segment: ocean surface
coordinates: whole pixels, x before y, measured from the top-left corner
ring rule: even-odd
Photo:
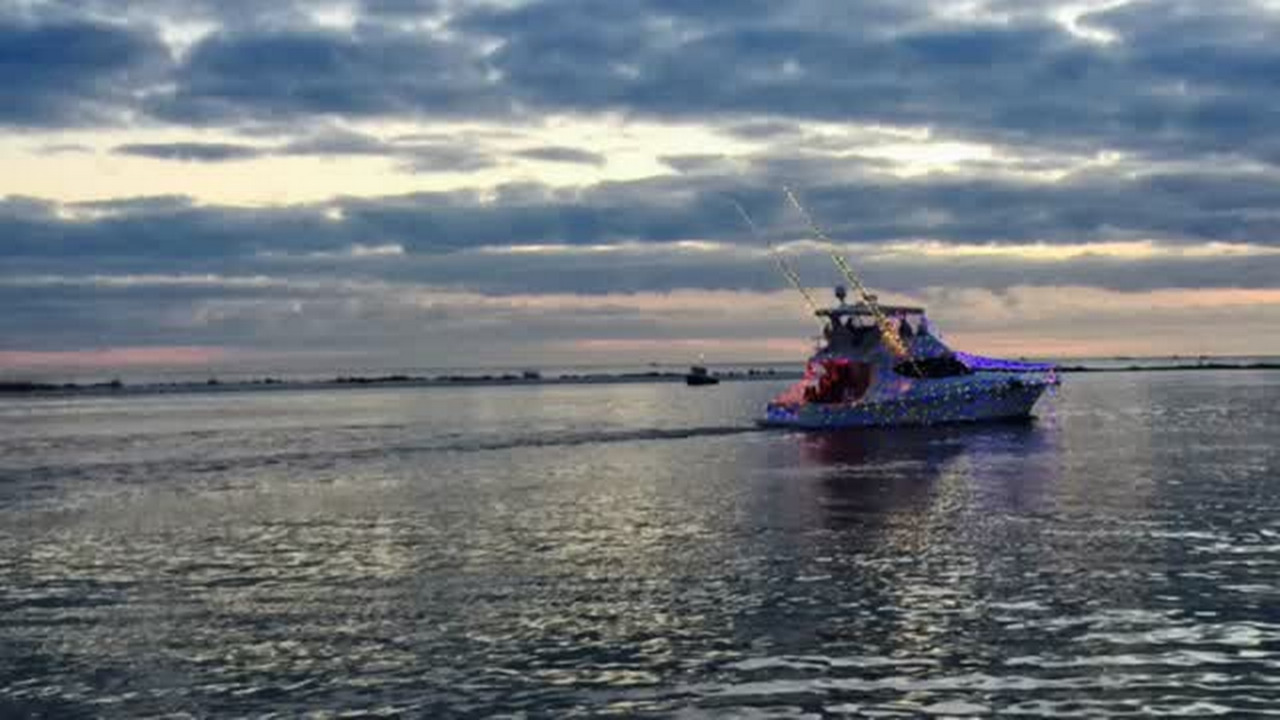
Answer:
[[[1074,717],[1280,713],[1280,371],[1190,371],[1070,375],[1030,423],[816,435],[756,430],[751,420],[783,382],[734,382],[704,389],[661,384],[398,388],[0,398],[0,717],[280,716],[560,717],[795,718],[1008,714]]]

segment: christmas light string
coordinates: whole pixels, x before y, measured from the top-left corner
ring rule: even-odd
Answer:
[[[746,210],[736,199],[730,198],[730,201],[734,206],[745,223],[757,239],[763,239],[769,251],[780,271],[803,298],[816,318],[819,309],[818,305],[806,288],[804,287],[797,274],[786,259],[773,243],[760,230],[758,226]],[[817,321],[822,324],[821,320]]]
[[[802,216],[815,238],[825,245],[834,263],[870,310],[881,332],[884,343],[899,357],[907,357],[909,352],[880,308],[875,298],[857,276],[845,258],[838,252],[836,244],[825,233],[789,187],[784,186],[782,190],[792,205]]]

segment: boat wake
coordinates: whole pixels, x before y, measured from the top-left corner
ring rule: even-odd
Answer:
[[[305,443],[308,447],[278,448],[253,447],[249,444],[205,450],[201,458],[176,458],[165,452],[158,452],[156,456],[125,460],[109,455],[91,459],[82,457],[74,462],[46,464],[0,463],[0,485],[27,480],[47,480],[51,478],[110,477],[123,481],[147,482],[156,477],[182,476],[189,474],[217,474],[264,467],[330,468],[343,463],[368,461],[391,457],[408,457],[427,454],[461,454],[527,449],[586,446],[630,442],[675,441],[762,432],[756,425],[717,425],[679,428],[640,428],[609,430],[563,430],[510,434],[487,434],[465,433],[418,438],[406,437],[403,429],[398,437],[387,442],[358,442],[345,445],[338,439],[325,446],[312,440]],[[195,447],[197,443],[169,436],[166,447]]]
[[[522,436],[498,438],[481,438],[471,437],[452,443],[424,445],[410,445],[390,450],[408,453],[419,452],[473,452],[531,448],[590,445],[632,442],[679,440],[757,433],[765,430],[757,425],[733,425],[680,428],[646,428],[609,431],[572,431],[541,433]]]

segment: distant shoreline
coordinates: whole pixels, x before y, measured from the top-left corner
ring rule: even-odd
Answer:
[[[667,371],[612,373],[568,373],[545,377],[535,372],[495,374],[422,376],[401,374],[361,376],[343,376],[319,380],[287,380],[270,377],[248,380],[220,381],[215,378],[202,382],[143,383],[129,384],[117,380],[94,383],[67,383],[12,381],[0,381],[0,395],[28,395],[133,394],[206,392],[233,392],[272,389],[277,390],[338,389],[361,387],[465,387],[648,383],[684,381],[686,373]],[[1131,372],[1280,370],[1280,362],[1231,363],[1203,362],[1199,364],[1133,365],[1111,367],[1082,365],[1063,365],[1056,368],[1058,373],[1126,373]],[[713,376],[723,381],[795,380],[802,377],[802,372],[771,369],[750,369],[714,372]]]
[[[228,392],[271,389],[280,390],[331,389],[386,386],[397,387],[453,387],[646,383],[657,382],[684,382],[686,373],[651,371],[627,373],[569,373],[547,377],[535,373],[422,376],[408,375],[344,376],[319,380],[286,380],[270,377],[251,380],[155,383],[128,384],[117,380],[90,384],[13,381],[0,381],[0,394],[38,394],[59,395],[70,394]],[[797,379],[803,376],[800,372],[752,369],[745,371],[729,371],[714,374],[723,381]]]
[[[1112,367],[1093,367],[1080,365],[1070,366],[1056,366],[1056,371],[1062,373],[1109,372],[1133,372],[1189,370],[1199,371],[1204,370],[1216,371],[1231,370],[1280,370],[1280,362],[1263,362],[1261,363],[1209,363],[1193,364],[1155,365],[1144,366],[1138,365],[1132,365]]]

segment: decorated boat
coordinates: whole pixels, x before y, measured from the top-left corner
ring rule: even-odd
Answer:
[[[803,378],[768,404],[761,425],[810,429],[826,429],[933,424],[1026,418],[1046,389],[1059,384],[1054,366],[973,355],[950,349],[928,322],[923,308],[881,304],[863,283],[846,258],[789,188],[782,188],[786,198],[804,220],[814,241],[826,249],[842,276],[856,292],[857,302],[849,303],[845,286],[836,286],[836,306],[821,309],[774,243],[765,241],[779,269],[822,324],[822,337],[814,355],[808,360]],[[735,201],[734,205],[753,234],[762,235],[745,208]]]
[[[862,301],[848,304],[844,287],[836,288],[837,306],[815,310],[824,328],[815,354],[809,359],[803,379],[768,404],[762,425],[814,429],[951,423],[1028,417],[1046,389],[1059,384],[1054,366],[985,357],[953,350],[939,337],[922,308],[879,304],[874,296],[862,292]]]

